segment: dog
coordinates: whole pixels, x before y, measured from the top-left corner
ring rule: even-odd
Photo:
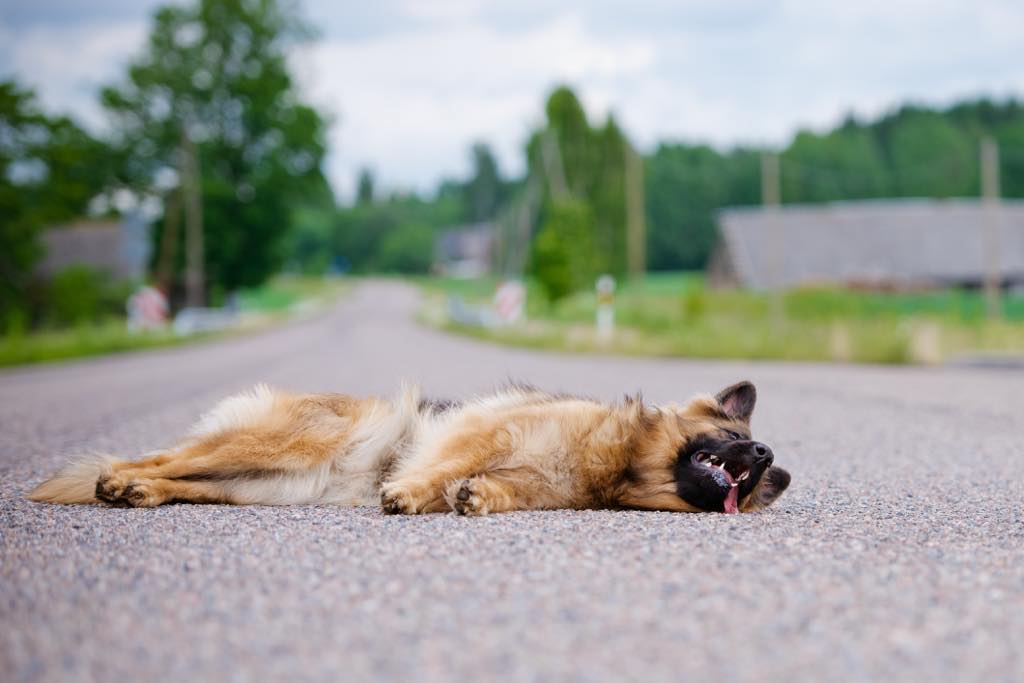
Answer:
[[[492,394],[463,403],[422,399],[416,387],[403,387],[396,399],[358,398],[340,394],[296,395],[261,386],[224,400],[203,417],[177,446],[131,461],[99,456],[76,461],[29,493],[30,500],[54,503],[102,503],[124,507],[152,507],[173,502],[282,505],[299,504],[380,505],[386,513],[413,514],[453,511],[461,515],[484,515],[517,510],[625,508],[685,512],[751,512],[772,504],[788,487],[791,475],[775,465],[770,447],[750,438],[750,420],[756,399],[755,385],[743,381],[713,395],[698,395],[683,405],[649,406],[637,395],[614,405],[514,384]]]

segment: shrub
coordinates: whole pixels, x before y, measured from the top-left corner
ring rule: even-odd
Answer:
[[[531,271],[541,285],[549,301],[554,303],[575,291],[591,288],[599,274],[595,260],[592,240],[593,222],[591,211],[586,204],[576,201],[565,201],[553,204],[550,208],[548,217],[531,245]]]
[[[383,271],[414,274],[428,272],[433,261],[434,248],[432,231],[426,226],[415,224],[407,224],[393,230],[383,238],[378,258],[378,268]]]
[[[56,274],[46,288],[45,297],[42,306],[42,318],[48,323],[59,326],[77,325],[96,321],[109,316],[123,316],[127,299],[132,289],[131,283],[119,283],[112,280],[108,273],[85,266],[74,266]]]

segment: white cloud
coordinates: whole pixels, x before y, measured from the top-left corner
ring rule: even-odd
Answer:
[[[102,127],[104,121],[98,101],[98,92],[102,86],[114,82],[123,75],[125,66],[144,44],[148,28],[145,20],[115,23],[55,25],[38,24],[18,30],[0,26],[0,62],[24,84],[36,88],[43,105],[49,111],[73,114],[75,118],[94,128]]]
[[[468,144],[477,139],[492,141],[506,170],[515,171],[521,168],[522,146],[532,124],[540,120],[544,93],[559,81],[597,86],[583,95],[595,95],[617,82],[640,76],[654,62],[653,46],[642,40],[601,41],[587,34],[578,14],[556,16],[547,24],[517,33],[503,33],[473,19],[449,23],[437,23],[417,31],[392,34],[368,41],[326,40],[313,46],[298,59],[300,74],[314,100],[337,113],[340,119],[333,133],[332,176],[349,182],[360,165],[375,167],[388,185],[427,188],[442,174],[464,173]]]
[[[1019,68],[1020,36],[1024,35],[1024,6],[1017,0],[862,0],[857,2],[637,0],[628,7],[612,0],[568,0],[554,9],[543,0],[421,2],[417,0],[382,0],[364,7],[309,0],[310,20],[325,31],[321,40],[295,55],[302,85],[312,99],[336,115],[328,173],[342,194],[350,194],[358,167],[370,165],[383,185],[431,189],[441,176],[466,172],[469,145],[478,138],[492,142],[507,173],[521,171],[524,139],[541,117],[545,94],[562,81],[575,87],[595,120],[613,109],[629,134],[645,147],[667,138],[709,141],[721,145],[743,142],[783,144],[798,127],[825,128],[850,111],[873,116],[908,99],[941,104],[962,96],[1024,94],[1024,71]],[[46,105],[97,120],[96,87],[115,78],[143,42],[147,25],[133,20],[114,24],[64,22],[55,13],[53,22],[0,30],[0,62],[41,91]]]

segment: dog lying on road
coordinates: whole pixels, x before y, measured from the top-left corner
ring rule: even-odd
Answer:
[[[103,503],[128,507],[151,507],[169,503],[381,505],[389,513],[413,514],[450,511],[466,515],[537,509],[629,508],[674,511],[750,512],[770,505],[787,489],[791,475],[774,465],[771,448],[751,439],[749,421],[757,398],[753,384],[742,381],[714,395],[699,395],[684,405],[647,406],[638,396],[614,405],[514,385],[495,394],[464,403],[421,400],[416,389],[405,387],[395,401],[333,394],[295,395],[260,387],[225,400],[204,416],[179,445],[132,462],[102,456],[75,462],[28,494],[31,500],[58,503]]]

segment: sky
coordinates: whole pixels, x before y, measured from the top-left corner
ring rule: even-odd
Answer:
[[[326,171],[339,196],[351,197],[359,168],[369,167],[383,188],[429,191],[443,178],[468,174],[470,145],[477,140],[491,144],[506,175],[522,172],[524,140],[541,120],[545,95],[559,83],[573,86],[595,123],[612,111],[631,139],[646,151],[663,141],[707,142],[722,147],[744,144],[785,145],[798,129],[825,130],[849,114],[872,118],[906,102],[942,105],[963,97],[1024,97],[1024,3],[1019,0],[863,0],[851,1],[659,0],[608,1],[485,0],[305,0],[302,13],[319,30],[319,40],[297,48],[291,59],[304,96],[333,117]],[[36,89],[48,111],[71,114],[92,129],[103,130],[104,116],[95,96],[100,86],[123,78],[125,65],[141,50],[156,3],[150,0],[0,0],[0,77],[11,76]]]

